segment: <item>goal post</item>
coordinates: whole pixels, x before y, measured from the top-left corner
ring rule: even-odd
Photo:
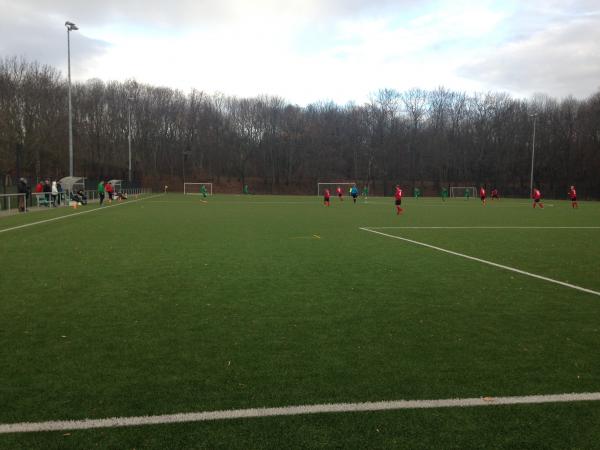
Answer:
[[[472,186],[463,186],[459,187],[452,186],[450,189],[450,198],[463,198],[476,197],[477,193],[476,187]]]
[[[335,190],[338,186],[346,189],[343,189],[344,194],[349,194],[349,189],[355,185],[359,186],[354,182],[319,182],[317,188],[317,196],[321,196],[326,188],[329,188],[332,195],[335,195]]]
[[[184,195],[200,195],[202,194],[201,190],[204,185],[208,195],[213,196],[213,184],[209,182],[194,182],[190,183],[186,182],[183,189]]]

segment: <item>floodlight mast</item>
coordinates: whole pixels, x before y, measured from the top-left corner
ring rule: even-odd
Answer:
[[[72,122],[72,112],[71,89],[71,75],[70,52],[70,32],[80,29],[73,23],[66,20],[65,25],[67,29],[68,51],[68,114],[69,144],[69,174],[72,178],[74,172],[73,167],[73,145]]]
[[[128,96],[128,163],[128,180],[131,188],[132,178],[132,161],[131,138],[131,104],[134,98]]]
[[[532,145],[531,166],[530,183],[530,187],[529,196],[531,196],[533,192],[533,184],[534,168],[535,148],[536,132],[536,128],[537,114],[533,113],[535,114],[532,114],[533,120],[533,128]]]

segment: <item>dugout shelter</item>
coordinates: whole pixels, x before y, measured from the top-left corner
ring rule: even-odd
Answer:
[[[81,190],[85,191],[85,177],[68,176],[60,179],[59,182],[61,184],[63,191],[70,193],[74,193],[81,189]]]

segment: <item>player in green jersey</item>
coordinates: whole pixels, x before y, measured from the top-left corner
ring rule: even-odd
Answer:
[[[208,193],[207,190],[206,186],[203,183],[200,188],[200,193],[202,194],[203,198],[206,198]]]

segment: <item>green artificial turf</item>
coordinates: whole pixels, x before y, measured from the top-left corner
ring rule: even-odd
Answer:
[[[365,231],[358,227],[431,226],[600,226],[600,204],[581,201],[579,210],[572,210],[567,202],[554,201],[543,210],[533,210],[527,201],[505,200],[482,207],[477,200],[407,199],[403,216],[396,216],[392,200],[377,198],[356,204],[334,201],[328,209],[316,197],[214,196],[204,203],[197,197],[168,194],[0,234],[2,297],[0,304],[0,423],[123,416],[316,403],[543,394],[600,391],[600,297]],[[53,446],[135,448],[196,447],[250,448],[315,447],[523,447],[588,448],[600,439],[598,403],[322,415],[307,417],[238,420],[225,423],[171,425],[79,432],[0,436],[0,447],[49,448]],[[600,229],[381,229],[386,232],[600,291]],[[92,209],[58,210],[0,218],[0,230]],[[372,430],[385,423],[384,435]]]

